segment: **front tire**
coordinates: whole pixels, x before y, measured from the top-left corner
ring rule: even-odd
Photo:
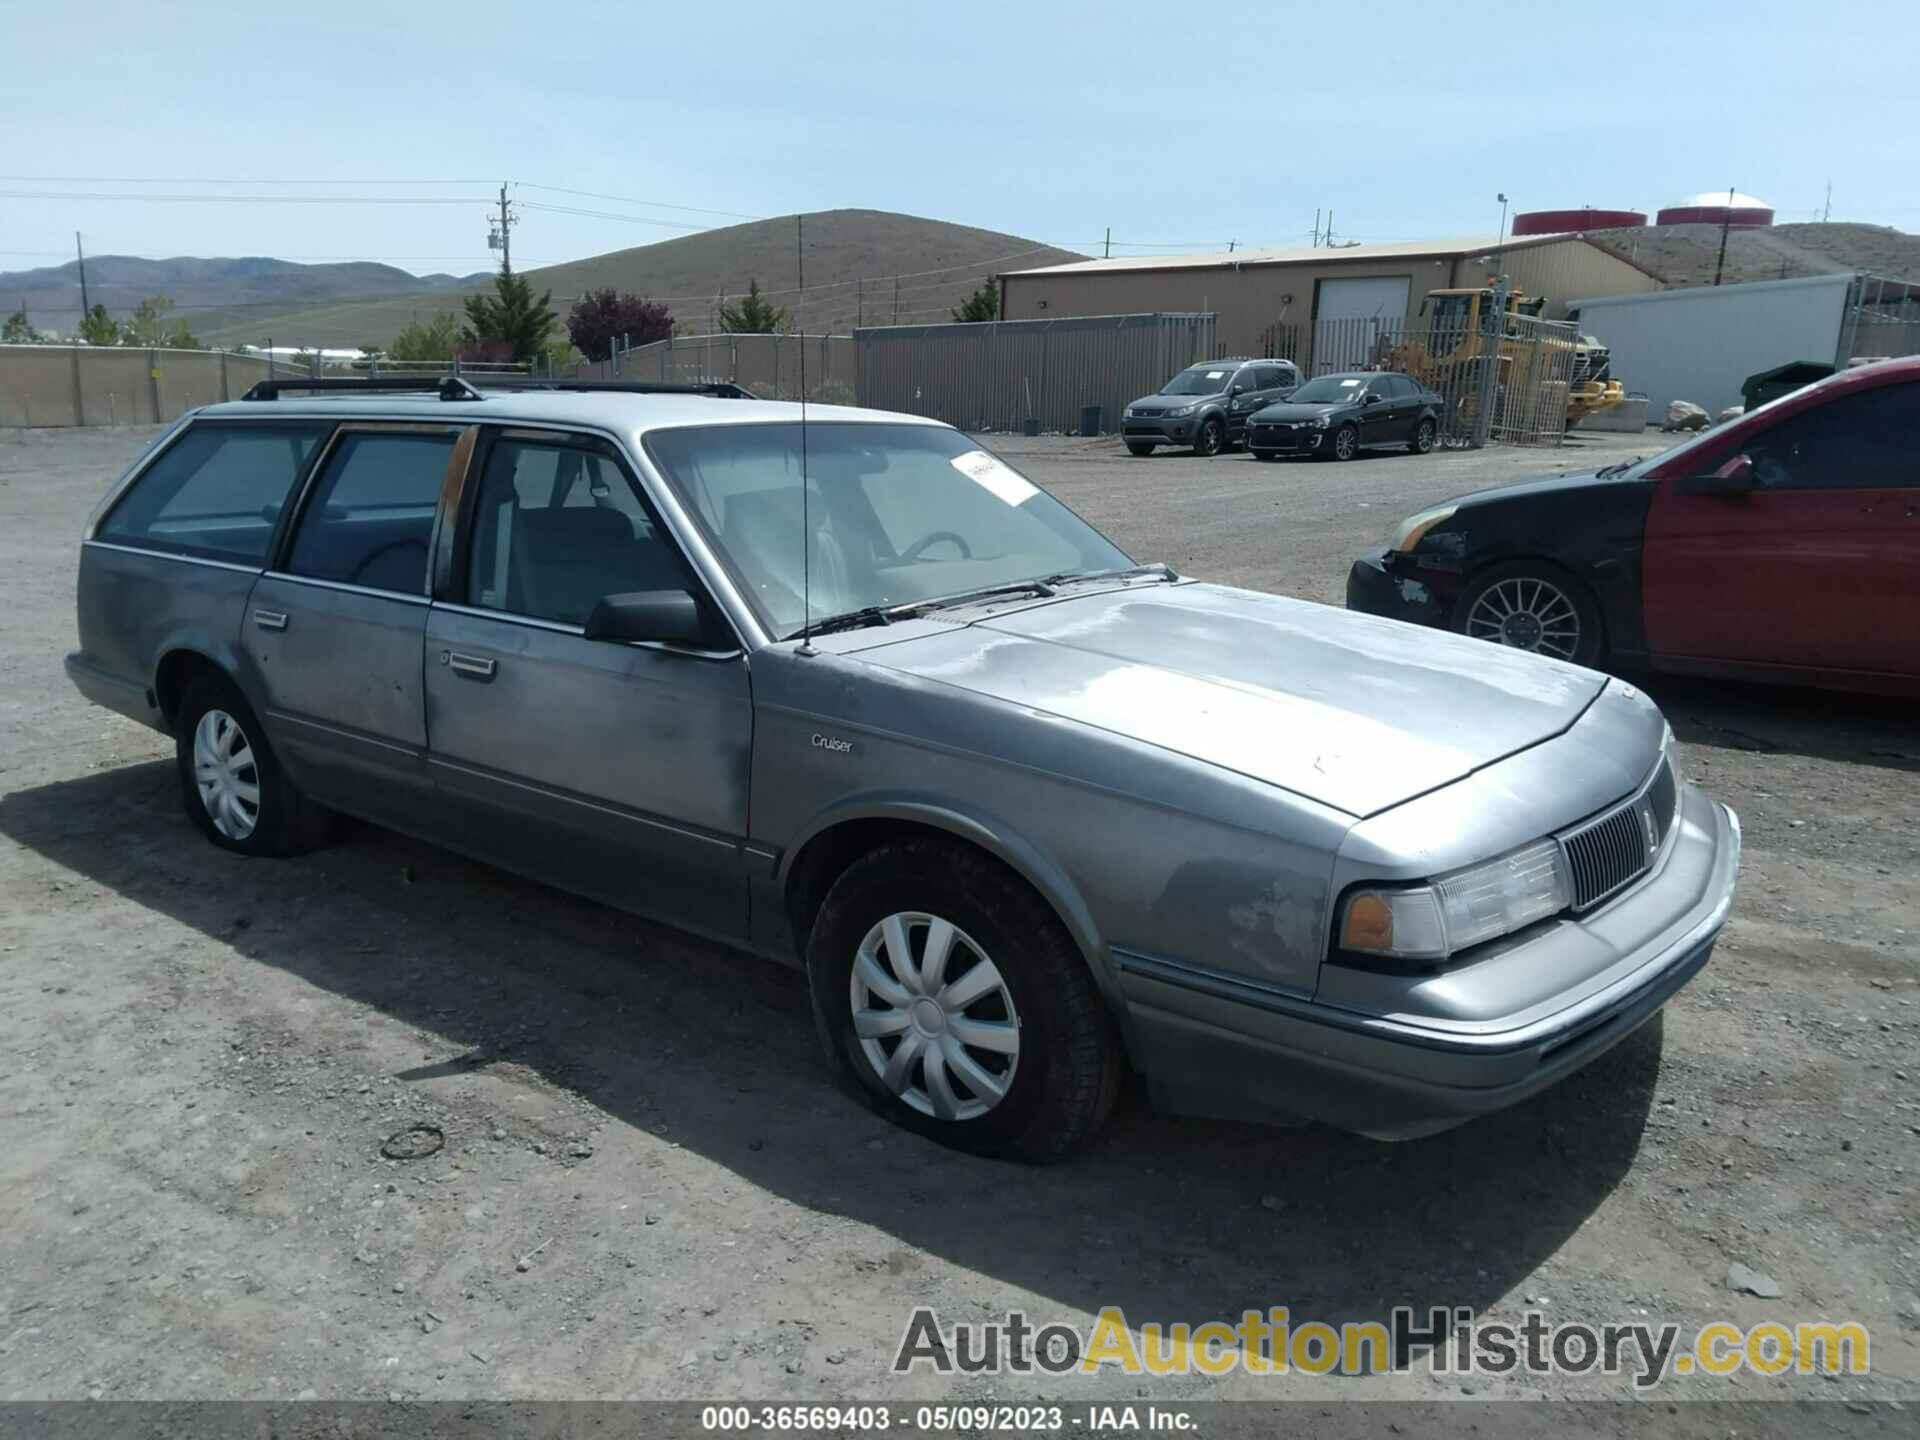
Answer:
[[[1156,447],[1151,443],[1145,443],[1128,441],[1125,446],[1134,457],[1143,457],[1150,456]]]
[[[174,717],[176,757],[184,807],[196,826],[218,847],[247,856],[289,855],[317,843],[324,835],[327,813],[290,784],[258,721],[235,685],[223,676],[208,674],[189,684]]]
[[[1456,608],[1453,625],[1463,634],[1590,667],[1600,665],[1606,649],[1598,608],[1586,587],[1568,573],[1545,561],[1520,561],[1491,570],[1470,584]]]
[[[1196,433],[1193,448],[1194,455],[1204,458],[1211,458],[1220,452],[1225,442],[1225,433],[1223,424],[1216,416],[1205,421]]]
[[[1359,450],[1358,433],[1357,428],[1351,425],[1341,425],[1328,439],[1327,447],[1321,453],[1329,458],[1339,461],[1349,461],[1355,458]]]
[[[806,958],[815,1021],[832,1067],[876,1110],[906,1128],[964,1151],[1038,1162],[1058,1159],[1092,1136],[1115,1103],[1123,1069],[1115,1028],[1078,948],[1052,910],[1029,886],[990,857],[958,843],[929,838],[883,845],[851,864],[830,889],[809,936]]]

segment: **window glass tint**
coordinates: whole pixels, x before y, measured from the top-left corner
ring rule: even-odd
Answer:
[[[287,567],[292,574],[411,594],[423,594],[434,515],[457,433],[386,433],[366,431],[342,434],[303,510]]]
[[[302,466],[329,426],[323,422],[308,424],[196,424],[154,461],[100,527],[98,538],[245,563],[263,564],[278,515]]]
[[[1413,385],[1406,377],[1396,374],[1386,376],[1388,397],[1398,400],[1411,399],[1415,392]]]
[[[1747,440],[1743,449],[1754,465],[1756,484],[1772,489],[1912,487],[1920,484],[1920,453],[1913,441],[1914,418],[1920,411],[1920,384],[1891,385],[1845,396],[1787,419]]]
[[[653,522],[624,467],[604,450],[559,442],[503,438],[492,446],[476,494],[466,604],[570,624],[583,624],[603,595],[694,586],[690,574],[671,539]]]
[[[819,423],[808,426],[803,498],[800,427],[786,423],[751,423],[654,431],[645,442],[656,464],[711,537],[736,579],[777,635],[792,635],[801,628],[803,590],[810,585],[812,617],[938,598],[1058,573],[1118,568],[1129,564],[1126,556],[1060,503],[957,431],[924,425]]]
[[[1270,366],[1262,366],[1255,369],[1254,374],[1257,388],[1264,391],[1278,388],[1283,384],[1284,374],[1279,368]]]

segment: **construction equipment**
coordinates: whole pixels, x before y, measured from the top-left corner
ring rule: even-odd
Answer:
[[[1500,324],[1496,394],[1500,396],[1530,394],[1538,387],[1565,388],[1566,423],[1571,426],[1590,414],[1617,406],[1626,399],[1622,384],[1609,376],[1610,354],[1593,336],[1545,336],[1535,327],[1531,336],[1519,334],[1525,321],[1538,318],[1547,300],[1510,291]],[[1376,361],[1379,367],[1403,371],[1445,396],[1458,396],[1464,419],[1477,407],[1478,383],[1493,337],[1496,290],[1492,287],[1431,290],[1421,304],[1421,328],[1395,340],[1382,339],[1384,352]]]

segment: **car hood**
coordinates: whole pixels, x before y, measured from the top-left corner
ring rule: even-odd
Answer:
[[[1139,414],[1159,414],[1171,409],[1178,409],[1219,399],[1224,392],[1208,395],[1186,395],[1176,396],[1156,394],[1142,397],[1134,401],[1127,407]]]
[[[1251,419],[1263,423],[1297,423],[1350,410],[1352,406],[1335,403],[1302,403],[1282,402],[1267,406],[1254,413]]]
[[[1564,732],[1608,684],[1597,672],[1479,641],[1303,601],[1189,581],[1063,598],[890,643],[879,632],[861,660],[1141,742],[1262,781],[1356,816],[1371,815]]]
[[[1446,503],[1464,506],[1568,492],[1598,487],[1637,483],[1651,485],[1650,481],[1636,481],[1619,474],[1602,476],[1591,470],[1540,477],[1490,489],[1470,492]]]

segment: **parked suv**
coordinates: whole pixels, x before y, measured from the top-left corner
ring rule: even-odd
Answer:
[[[1127,406],[1123,418],[1123,439],[1134,456],[1147,456],[1159,445],[1190,446],[1196,455],[1211,456],[1239,442],[1250,413],[1287,397],[1300,383],[1299,371],[1290,360],[1226,359],[1183,369],[1155,394],[1138,399]]]
[[[284,385],[192,414],[134,466],[96,511],[81,548],[73,680],[87,697],[173,735],[186,813],[213,844],[241,855],[282,854],[325,838],[327,811],[343,810],[774,959],[803,965],[829,1063],[868,1101],[901,1123],[971,1150],[1049,1159],[1096,1129],[1132,1065],[1164,1108],[1215,1115],[1311,1117],[1388,1138],[1429,1132],[1527,1097],[1596,1057],[1647,1019],[1705,962],[1729,910],[1739,847],[1734,815],[1676,776],[1663,717],[1645,695],[1588,669],[1305,602],[1194,582],[1131,558],[1025,477],[952,427],[904,415],[679,395],[474,389],[454,380],[439,394],[298,398]]]

